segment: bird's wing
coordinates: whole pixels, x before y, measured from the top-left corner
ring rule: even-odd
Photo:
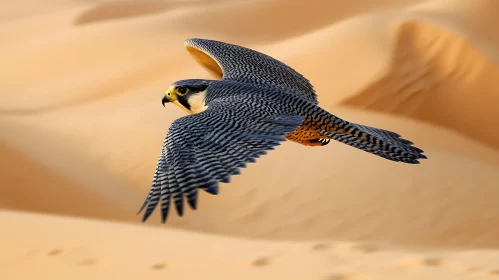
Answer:
[[[302,117],[297,115],[275,114],[262,114],[262,104],[251,106],[239,100],[214,100],[210,105],[208,109],[198,114],[189,115],[178,119],[173,122],[164,141],[161,154],[159,158],[150,191],[139,213],[146,208],[143,218],[144,222],[161,201],[162,218],[165,223],[168,213],[170,200],[173,200],[178,214],[183,216],[183,199],[185,195],[189,205],[195,210],[197,203],[197,193],[200,188],[212,194],[218,194],[218,182],[229,182],[230,176],[238,174],[240,169],[245,167],[247,162],[255,162],[256,158],[267,153],[266,150],[271,150],[285,140],[284,135],[294,130],[302,124]]]
[[[184,44],[186,48],[194,57],[197,61],[218,78],[226,80],[231,80],[249,83],[270,85],[284,87],[298,93],[301,97],[306,99],[310,102],[317,104],[317,96],[313,87],[309,81],[304,76],[285,64],[265,54],[240,46],[212,40],[193,38],[185,41]]]

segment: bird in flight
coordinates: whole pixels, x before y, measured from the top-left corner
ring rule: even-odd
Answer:
[[[145,222],[159,204],[161,209],[162,222],[166,222],[171,200],[178,215],[182,217],[184,210],[184,198],[192,209],[196,209],[199,188],[215,196],[219,191],[218,182],[228,183],[231,176],[239,174],[241,169],[285,141],[289,140],[306,146],[325,146],[332,140],[338,141],[364,151],[392,161],[418,165],[420,159],[427,159],[421,149],[414,147],[412,142],[401,138],[399,134],[390,131],[349,122],[334,115],[319,106],[315,90],[306,78],[287,65],[269,56],[251,49],[218,41],[194,38],[185,40],[184,45],[190,54],[219,80],[190,79],[177,81],[170,85],[162,98],[162,104],[173,103],[184,110],[189,114],[172,122],[163,144],[152,182],[150,191],[138,214],[145,210],[142,221]]]

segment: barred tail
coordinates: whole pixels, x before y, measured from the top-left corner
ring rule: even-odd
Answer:
[[[416,147],[412,146],[412,142],[403,138],[398,134],[390,131],[371,127],[347,122],[336,117],[333,117],[333,120],[336,125],[336,130],[325,131],[321,131],[321,134],[332,139],[365,151],[379,156],[389,160],[413,164],[420,164],[419,159],[424,159],[428,158],[423,153],[424,151]]]

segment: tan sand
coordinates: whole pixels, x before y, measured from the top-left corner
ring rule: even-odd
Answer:
[[[0,166],[1,170],[0,211],[0,279],[98,279],[131,278],[192,279],[196,278],[239,279],[271,278],[288,279],[496,279],[499,275],[499,131],[498,61],[499,57],[499,3],[493,0],[446,0],[300,1],[296,0],[220,1],[103,1],[51,0],[43,5],[33,0],[7,3],[0,13],[0,78]],[[184,38],[200,37],[242,44],[264,52],[289,64],[312,81],[318,92],[321,106],[346,120],[396,131],[425,150],[429,159],[416,166],[393,163],[336,142],[322,148],[309,148],[286,142],[222,186],[219,196],[200,194],[198,211],[189,211],[181,218],[171,215],[167,224],[160,224],[158,212],[144,225],[136,214],[148,191],[161,144],[171,122],[185,113],[172,105],[164,109],[160,103],[163,91],[175,80],[187,78],[211,78],[182,47]]]
[[[0,218],[6,230],[1,232],[2,248],[0,252],[3,279],[197,279],[201,278],[216,279],[321,279],[328,280],[355,279],[497,279],[499,272],[499,253],[483,250],[452,251],[445,250],[398,248],[384,244],[333,241],[293,242],[276,242],[248,240],[171,230],[155,229],[134,225],[30,214],[16,212],[0,211]]]

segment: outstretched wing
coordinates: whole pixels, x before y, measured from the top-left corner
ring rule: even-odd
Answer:
[[[162,219],[165,223],[168,213],[170,200],[173,200],[178,214],[183,215],[183,200],[185,196],[192,209],[196,209],[198,188],[200,188],[212,194],[218,194],[218,182],[229,182],[231,175],[239,174],[240,168],[244,168],[248,162],[255,162],[256,158],[267,153],[266,150],[271,150],[285,140],[284,135],[294,130],[302,124],[302,117],[297,115],[267,114],[262,113],[262,104],[248,105],[234,97],[214,100],[204,112],[183,117],[173,122],[166,136],[158,162],[151,189],[139,213],[146,208],[142,221],[146,221],[161,200]]]
[[[193,38],[185,41],[184,44],[186,48],[195,58],[198,62],[216,76],[225,80],[231,80],[256,84],[263,84],[284,87],[294,92],[298,92],[301,97],[306,99],[310,102],[317,104],[317,96],[313,87],[305,77],[287,65],[265,54],[240,46],[212,40]]]

